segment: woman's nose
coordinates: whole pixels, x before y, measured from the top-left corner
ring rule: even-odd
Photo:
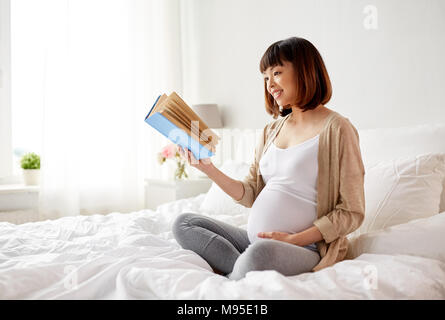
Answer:
[[[268,84],[268,91],[271,92],[273,87],[274,87],[274,83],[273,80],[270,80]]]

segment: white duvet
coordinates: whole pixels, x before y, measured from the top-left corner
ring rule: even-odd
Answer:
[[[107,215],[79,216],[18,225],[0,222],[0,299],[7,299],[445,299],[445,264],[443,260],[407,254],[386,254],[362,253],[352,260],[345,260],[321,271],[286,277],[274,271],[257,271],[248,273],[244,279],[235,282],[214,273],[208,263],[192,251],[181,249],[172,236],[171,223],[180,212],[193,212],[206,214],[198,209],[205,194],[196,197],[177,201],[158,207],[157,211],[147,210],[127,214],[111,213]],[[248,220],[244,214],[230,216],[217,215],[212,217],[244,228]]]

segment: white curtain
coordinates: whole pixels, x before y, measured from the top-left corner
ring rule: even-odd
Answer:
[[[16,0],[22,2],[23,6],[16,5],[16,9],[33,10],[34,21],[42,31],[34,49],[42,53],[41,66],[43,71],[42,82],[34,84],[42,89],[42,101],[36,101],[36,107],[42,108],[42,140],[41,185],[39,204],[40,217],[52,219],[69,215],[126,212],[144,209],[144,178],[152,176],[156,177],[158,169],[155,155],[159,146],[159,136],[143,120],[158,94],[174,90],[182,94],[181,44],[178,0],[30,0]],[[34,28],[31,21],[28,28]]]

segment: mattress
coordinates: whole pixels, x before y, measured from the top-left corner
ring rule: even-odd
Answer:
[[[5,222],[0,223],[0,299],[267,299],[445,299],[445,265],[444,261],[413,255],[363,253],[353,259],[345,260],[323,270],[287,277],[273,270],[248,272],[244,279],[234,281],[214,273],[206,261],[192,251],[182,249],[172,236],[171,227],[173,221],[180,213],[191,212],[208,215],[199,209],[205,194],[176,201],[159,206],[156,210],[145,210],[129,213],[112,212],[106,215],[76,216],[17,225]],[[247,215],[242,213],[230,215],[211,215],[216,219],[244,228],[247,224]]]

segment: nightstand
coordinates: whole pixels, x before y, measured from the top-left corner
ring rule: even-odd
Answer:
[[[26,186],[22,184],[11,184],[9,185],[0,185],[0,222],[8,222],[16,224],[38,221],[39,219],[38,206],[39,186]]]
[[[195,179],[180,180],[176,181],[170,180],[171,181],[156,179],[146,179],[145,198],[145,205],[146,209],[156,210],[158,205],[177,200],[196,196],[202,193],[205,193],[211,188],[212,180],[208,178],[193,178]]]

